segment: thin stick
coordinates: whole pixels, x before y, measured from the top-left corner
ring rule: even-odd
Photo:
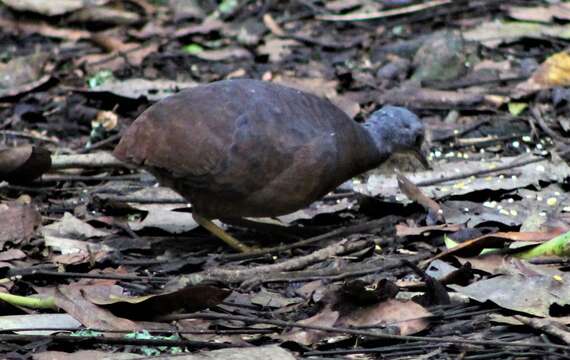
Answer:
[[[451,0],[434,0],[432,1],[415,5],[407,6],[396,9],[375,12],[343,15],[322,15],[315,17],[320,20],[331,21],[361,21],[372,20],[395,16],[409,14],[437,7],[451,3]]]
[[[274,325],[286,328],[299,328],[323,331],[335,333],[341,333],[359,336],[391,340],[406,341],[422,341],[436,343],[450,343],[505,347],[532,347],[563,350],[570,351],[570,346],[542,343],[521,343],[502,341],[492,341],[474,340],[451,338],[439,338],[423,336],[408,336],[378,333],[378,332],[336,327],[301,324],[279,320],[265,319],[257,317],[209,313],[197,314],[177,314],[161,317],[161,320],[166,321],[189,319],[223,320],[248,322],[253,323],[262,323]]]
[[[95,153],[83,154],[61,155],[56,155],[52,156],[52,170],[58,170],[72,168],[127,168],[127,165],[114,157],[110,152],[96,152]]]
[[[462,174],[435,179],[431,179],[423,181],[416,183],[416,186],[420,187],[424,187],[457,180],[468,178],[474,176],[479,176],[511,169],[547,160],[546,158],[533,158],[501,166],[491,169],[486,169],[474,171]]]

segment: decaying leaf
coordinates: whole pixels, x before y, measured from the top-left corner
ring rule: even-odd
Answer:
[[[32,90],[47,82],[52,77],[48,74],[44,74],[44,68],[49,57],[46,53],[39,52],[31,55],[16,57],[5,63],[0,62],[0,98],[5,97],[13,97]]]
[[[531,265],[514,259],[511,264],[509,274],[478,281],[468,286],[448,285],[453,289],[480,302],[491,301],[504,308],[542,317],[549,316],[550,308],[553,304],[564,306],[570,304],[570,287],[565,285],[570,281],[570,276],[566,273],[553,269]]]
[[[66,264],[77,264],[89,261],[97,261],[105,257],[113,249],[105,244],[86,241],[86,239],[107,236],[111,233],[105,231],[99,230],[67,213],[65,213],[62,219],[46,226],[42,228],[42,233],[46,246],[61,254],[52,258],[56,262]]]
[[[2,203],[0,206],[0,249],[3,249],[6,243],[18,244],[29,240],[34,235],[37,228],[41,222],[41,217],[37,210],[32,205],[24,205],[16,203]]]
[[[138,99],[144,97],[152,101],[157,101],[182,89],[190,87],[196,86],[196,83],[190,82],[180,82],[165,80],[150,80],[133,78],[121,81],[116,80],[108,81],[99,86],[92,88],[89,92],[108,92],[123,97],[133,99]]]

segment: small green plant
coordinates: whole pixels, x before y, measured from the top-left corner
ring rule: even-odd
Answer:
[[[163,346],[151,347],[147,346],[143,346],[140,350],[144,355],[149,356],[157,356],[161,354],[166,352],[170,354],[178,354],[184,352],[183,348],[176,346],[177,347]],[[125,338],[134,339],[159,340],[180,340],[180,338],[177,334],[173,334],[169,336],[157,336],[151,335],[146,329],[141,331],[135,332],[125,335]]]
[[[70,336],[92,337],[97,337],[102,336],[104,335],[100,332],[94,331],[90,329],[81,329],[70,334]]]
[[[233,12],[238,5],[239,5],[237,0],[223,0],[219,5],[217,10],[222,14],[229,14]]]
[[[193,44],[185,45],[182,49],[183,51],[189,54],[197,54],[203,51],[205,49],[200,45],[195,43],[191,43]]]
[[[87,80],[88,86],[90,88],[94,88],[101,85],[107,81],[113,78],[113,74],[112,71],[108,70],[101,70]]]

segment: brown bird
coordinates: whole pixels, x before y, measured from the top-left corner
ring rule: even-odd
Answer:
[[[394,152],[412,151],[418,154],[423,141],[424,127],[417,117],[405,108],[386,106],[377,111],[362,125],[354,121],[329,101],[295,89],[263,81],[243,79],[220,81],[187,89],[161,100],[142,113],[125,132],[113,153],[119,160],[145,168],[157,178],[161,184],[172,188],[192,203],[193,219],[239,252],[250,249],[210,221],[216,218],[269,217],[291,213],[312,203],[352,177],[378,166]]]

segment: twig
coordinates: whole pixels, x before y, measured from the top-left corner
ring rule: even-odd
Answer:
[[[384,218],[370,221],[346,227],[342,227],[326,233],[293,243],[260,250],[255,250],[246,254],[235,254],[221,255],[218,259],[225,260],[243,260],[269,254],[277,253],[309,245],[334,237],[339,237],[348,234],[352,234],[367,231],[378,227],[385,224],[388,221]]]
[[[342,15],[321,15],[315,17],[318,19],[328,21],[361,21],[372,20],[395,16],[409,14],[430,9],[452,3],[452,0],[433,0],[428,2],[420,4],[407,6],[395,9],[374,12]]]
[[[495,167],[497,168],[479,170],[457,175],[422,181],[416,183],[416,186],[421,187],[431,186],[442,183],[468,178],[474,176],[479,176],[497,172],[527,165],[534,163],[543,161],[548,160],[545,158],[533,158],[517,162],[515,161],[511,164]]]
[[[118,175],[113,176],[111,175],[97,176],[75,175],[54,175],[46,174],[36,181],[35,183],[63,182],[68,181],[140,181],[143,176],[140,174]]]
[[[519,347],[557,349],[566,351],[570,351],[570,346],[542,343],[526,343],[502,341],[495,341],[473,340],[453,338],[441,338],[422,336],[410,336],[387,334],[380,333],[376,331],[369,331],[346,328],[303,324],[279,320],[258,318],[260,317],[209,313],[195,314],[174,314],[159,318],[164,321],[171,321],[187,319],[196,319],[217,320],[240,321],[251,323],[262,323],[269,324],[286,328],[299,328],[354,335],[382,339],[401,341],[422,341],[434,343],[449,343],[504,347]]]
[[[173,347],[180,346],[196,348],[210,348],[219,349],[233,347],[243,347],[243,345],[237,344],[228,344],[209,342],[186,340],[149,339],[119,338],[96,336],[80,336],[58,335],[51,335],[47,336],[41,335],[24,335],[0,334],[0,342],[36,342],[48,340],[56,343],[77,344],[85,345],[88,344],[110,344],[123,345],[146,346],[164,346]]]
[[[551,129],[546,123],[541,113],[536,107],[533,107],[529,110],[531,110],[532,117],[534,118],[542,130],[548,135],[554,139],[558,141],[563,143],[568,144],[570,143],[570,140],[560,135]]]
[[[358,251],[370,246],[371,242],[364,240],[359,241],[335,243],[310,254],[289,259],[275,264],[265,265],[249,268],[225,269],[212,269],[184,276],[177,280],[179,285],[188,286],[201,283],[205,281],[218,281],[226,283],[239,283],[253,279],[259,279],[260,275],[267,276],[276,273],[300,269],[310,265],[338,255]]]
[[[276,274],[271,277],[266,277],[259,279],[258,284],[285,282],[290,283],[307,282],[316,280],[339,281],[351,278],[357,278],[372,274],[377,274],[399,268],[402,268],[402,259],[387,259],[383,265],[361,269],[363,267],[359,264],[355,264],[349,267],[343,268],[336,268],[296,271]],[[429,258],[428,254],[414,256],[411,260],[415,262]],[[254,283],[250,281],[250,284]]]
[[[34,270],[30,271],[29,269],[12,269],[9,274],[9,277],[37,277],[41,276],[52,277],[77,278],[105,279],[127,281],[142,281],[152,283],[164,283],[171,279],[162,277],[154,277],[130,275],[102,274],[79,273],[75,272],[62,272],[47,270]]]
[[[60,143],[58,141],[48,137],[37,134],[32,134],[24,132],[11,130],[0,130],[0,135],[5,136],[13,136],[27,138],[34,140],[37,140],[56,144]]]
[[[117,159],[109,152],[95,152],[97,153],[83,154],[59,155],[52,156],[52,170],[58,170],[72,168],[125,168],[129,166]]]
[[[87,147],[80,149],[76,151],[81,154],[90,152],[94,150],[98,149],[108,144],[112,143],[121,138],[121,134],[119,133],[110,136]]]
[[[180,330],[173,327],[173,329],[155,328],[151,327],[144,329],[150,332],[158,334],[194,334],[198,335],[209,334],[263,334],[274,333],[276,330],[266,329],[216,329],[208,330],[204,329],[188,330]],[[63,327],[55,326],[51,327],[47,326],[48,327],[25,327],[17,328],[19,327],[10,328],[8,327],[0,329],[0,333],[9,332],[21,332],[44,331],[71,332],[80,330],[79,327]],[[104,329],[98,328],[82,328],[80,329],[88,330],[92,332],[96,332],[114,334],[128,334],[134,332],[130,330]],[[161,326],[165,324],[160,324]]]
[[[513,318],[530,327],[556,337],[568,344],[570,343],[570,334],[566,328],[566,326],[560,323],[550,319],[542,319],[525,317],[520,315],[514,315]]]

